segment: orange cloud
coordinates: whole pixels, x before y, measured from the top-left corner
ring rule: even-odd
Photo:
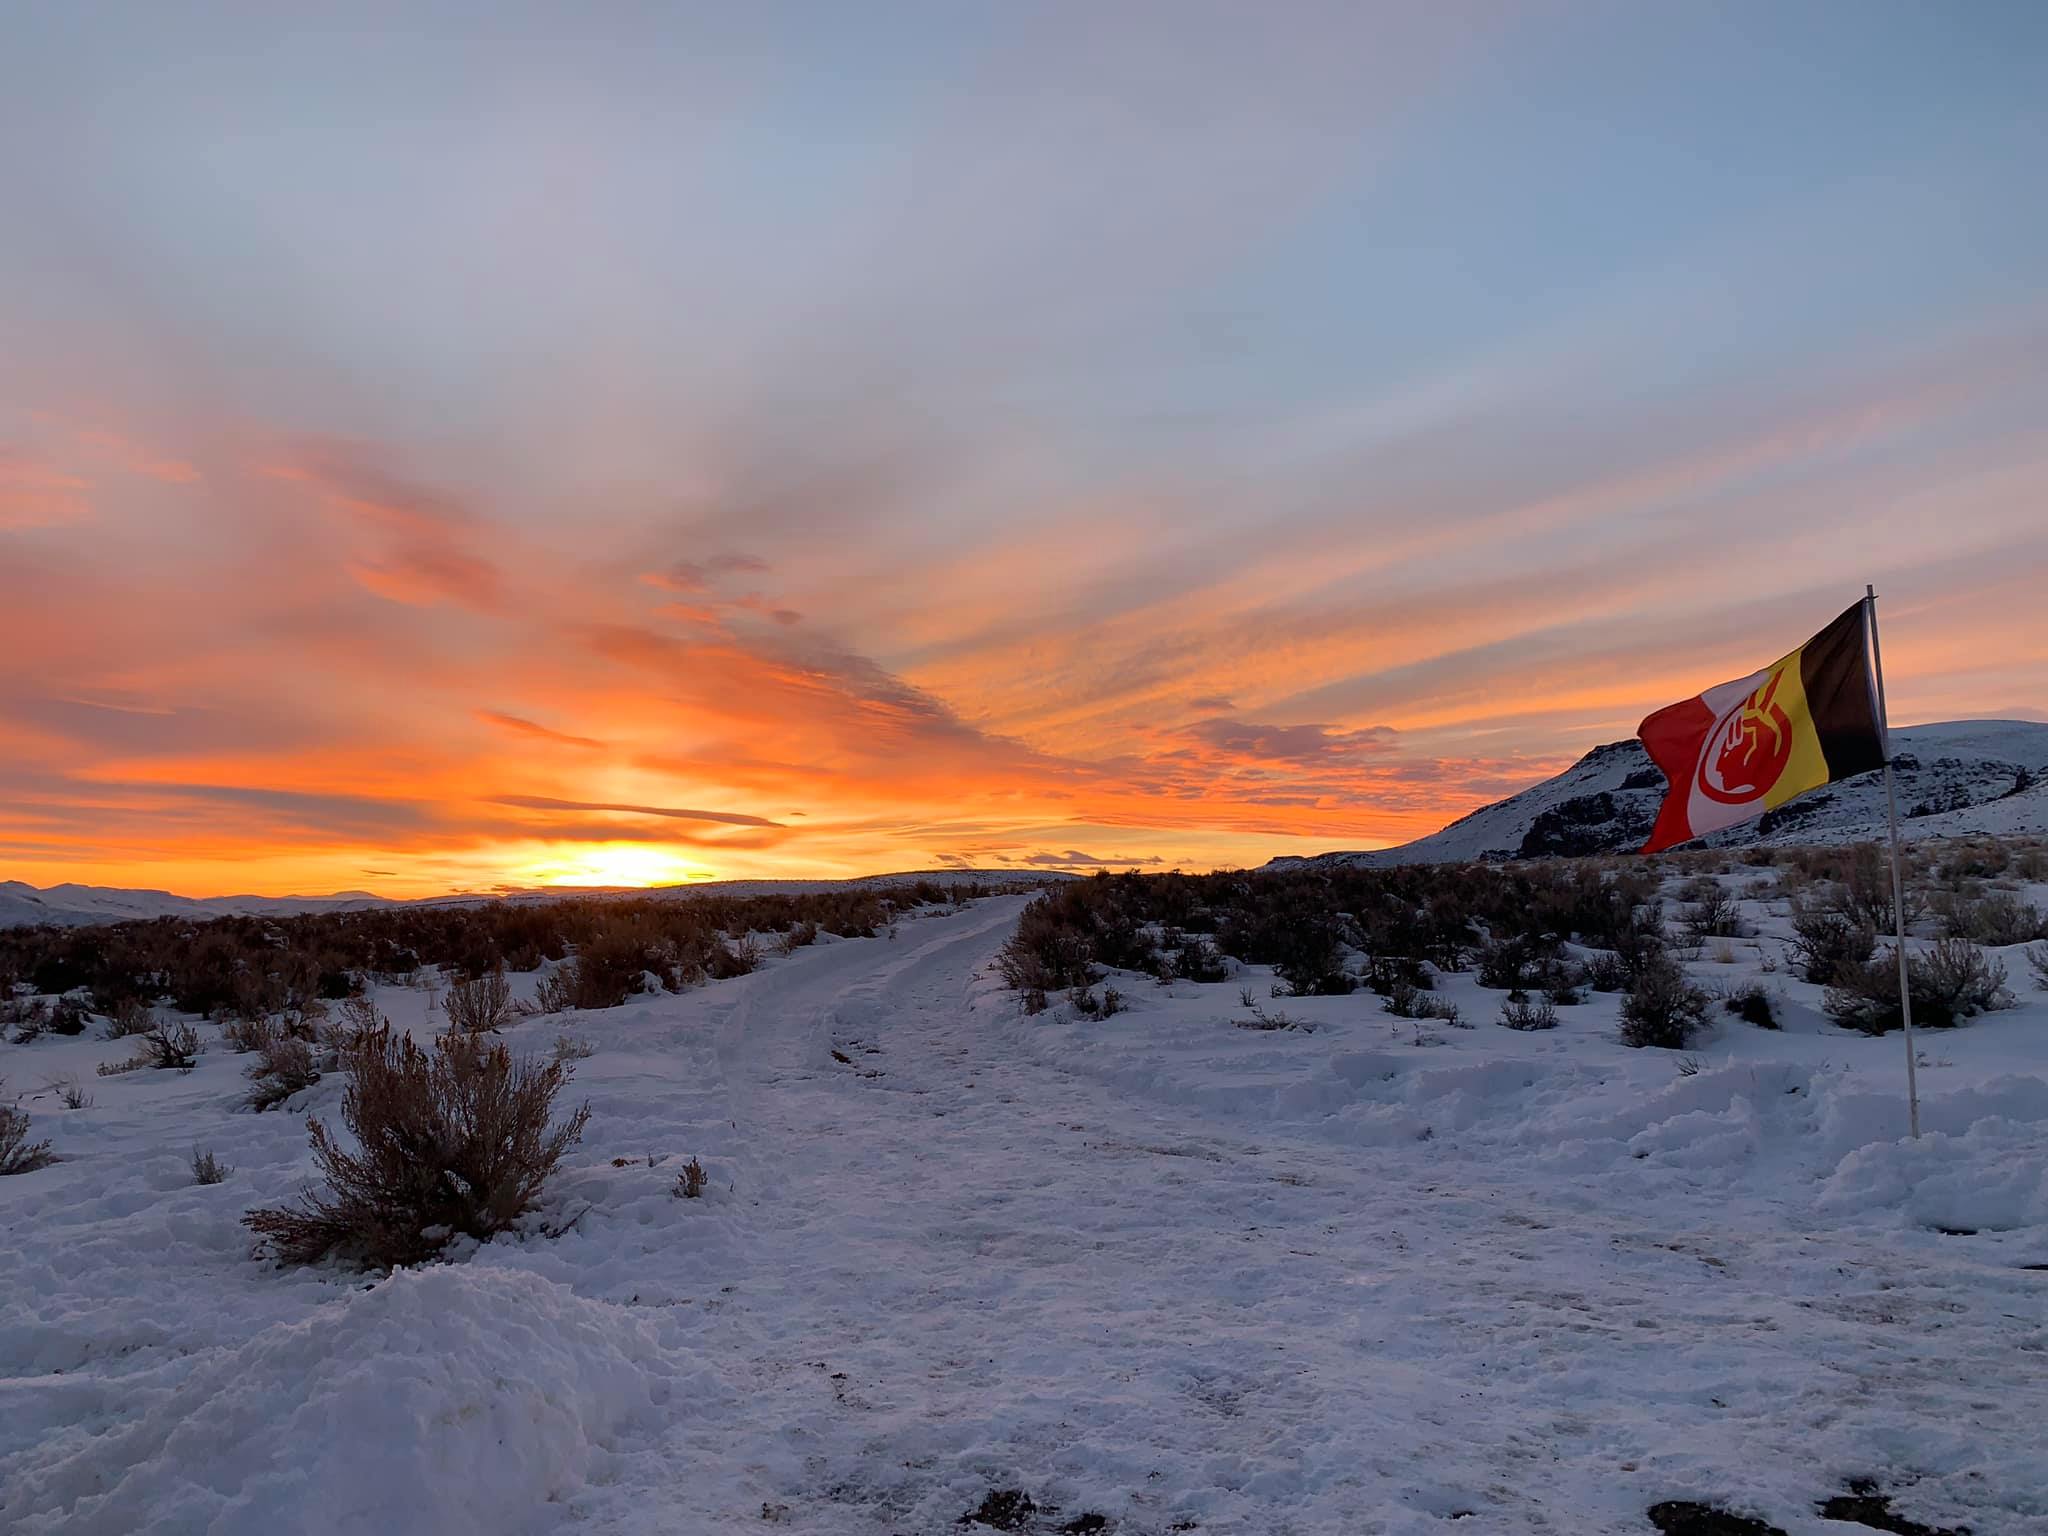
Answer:
[[[1905,368],[1838,394],[1669,425],[1663,436],[1517,474],[1491,466],[1386,490],[1368,465],[1331,467],[1310,496],[1251,518],[1228,491],[1188,481],[1063,489],[984,522],[951,524],[947,454],[754,470],[709,510],[596,513],[573,482],[552,501],[490,455],[444,476],[373,444],[313,440],[251,451],[239,470],[218,443],[184,458],[136,449],[129,463],[206,465],[204,480],[126,470],[115,445],[53,431],[0,463],[0,653],[21,661],[0,673],[0,875],[191,889],[313,890],[374,884],[395,894],[549,881],[855,873],[947,863],[1030,869],[1226,864],[1410,838],[1557,770],[1656,707],[1789,648],[1874,578],[1887,593],[1887,653],[1899,719],[2040,708],[2047,642],[2031,620],[2048,567],[2037,511],[2048,439],[1997,399],[2023,365],[2008,351],[1981,363]]]

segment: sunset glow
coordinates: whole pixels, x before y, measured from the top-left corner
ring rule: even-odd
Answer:
[[[1864,30],[1787,14],[1766,49],[1717,9],[1413,6],[1280,28],[1249,6],[1185,21],[1143,8],[945,8],[909,25],[827,8],[796,29],[750,9],[628,21],[567,47],[548,10],[505,17],[493,38],[419,12],[397,52],[370,27],[315,36],[263,11],[194,19],[139,8],[119,31],[62,6],[15,18],[0,113],[8,224],[0,280],[0,878],[253,893],[651,884],[937,867],[1208,867],[1413,838],[1630,733],[1646,711],[1785,651],[1877,583],[1895,721],[2048,714],[2048,198],[2014,195],[2048,160],[2037,23],[2022,9],[1976,29],[1933,11]]]

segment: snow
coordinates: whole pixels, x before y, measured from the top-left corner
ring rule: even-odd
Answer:
[[[1666,785],[1639,742],[1632,740],[1598,746],[1561,774],[1468,815],[1429,836],[1395,848],[1274,859],[1271,869],[1335,863],[1374,867],[1398,864],[1497,860],[1519,856],[1634,851],[1643,844]],[[1892,731],[1902,836],[1911,841],[1947,837],[1987,836],[2013,838],[2048,836],[2048,724],[2018,720],[1944,722]],[[1866,772],[1794,800],[1770,822],[1745,824],[1704,839],[1711,847],[1846,843],[1880,840],[1888,834],[1882,775]]]
[[[546,1503],[580,1481],[597,1441],[669,1390],[652,1326],[625,1308],[593,1302],[533,1274],[442,1267],[390,1277],[208,1354],[195,1366],[124,1375],[118,1394],[75,1394],[79,1417],[18,1471],[20,1503],[31,1513],[13,1529],[117,1534],[149,1528],[260,1534],[303,1522],[330,1530],[496,1533],[541,1527]]]
[[[64,1160],[0,1186],[0,1530],[30,1532],[617,1532],[947,1532],[992,1489],[1020,1488],[1063,1521],[1099,1511],[1123,1533],[1642,1532],[1651,1502],[1698,1497],[1757,1512],[1796,1536],[1837,1530],[1813,1506],[1858,1476],[1882,1482],[1904,1515],[1992,1534],[2048,1530],[2047,1378],[2048,995],[2007,951],[2018,1007],[1920,1037],[1924,1138],[1904,1140],[1903,1043],[1834,1030],[1764,936],[1692,967],[1702,979],[1762,978],[1781,998],[1781,1033],[1722,1017],[1687,1060],[1614,1042],[1615,999],[1597,996],[1542,1034],[1498,1027],[1499,993],[1444,977],[1470,1028],[1390,1018],[1373,995],[1270,1000],[1263,970],[1210,986],[1116,977],[1132,1007],[1107,1019],[1023,1014],[989,969],[1025,898],[1001,897],[905,917],[892,938],[820,942],[737,980],[509,1030],[515,1049],[547,1052],[564,1029],[596,1045],[572,1085],[594,1108],[587,1134],[526,1229],[427,1269],[379,1280],[338,1270],[282,1271],[251,1258],[239,1213],[288,1196],[312,1175],[300,1115],[334,1117],[341,1085],[326,1079],[280,1114],[237,1110],[244,1059],[212,1048],[192,1074],[92,1075],[124,1047],[85,1037],[0,1047],[0,1068]],[[1242,1030],[1241,986],[1312,1030]],[[430,1028],[429,994],[392,988],[377,999],[403,1026]],[[190,1183],[194,1144],[236,1165],[224,1185]],[[97,1098],[66,1112],[40,1084],[70,1072]],[[711,1175],[704,1199],[675,1199],[676,1170],[695,1155]]]

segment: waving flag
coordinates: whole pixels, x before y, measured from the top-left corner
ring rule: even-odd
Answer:
[[[1643,852],[1654,852],[1750,819],[1824,784],[1885,765],[1887,751],[1871,656],[1869,600],[1854,605],[1800,648],[1760,671],[1654,713],[1642,722],[1637,734],[1670,783],[1669,791]]]

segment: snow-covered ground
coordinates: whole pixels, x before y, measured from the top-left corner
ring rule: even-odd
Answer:
[[[1668,1497],[1725,1501],[1800,1536],[1851,1531],[1814,1513],[1852,1477],[1878,1480],[1905,1514],[1991,1536],[2048,1527],[2048,1001],[2017,950],[2003,954],[2022,1006],[1921,1038],[1924,1139],[1906,1142],[1902,1042],[1834,1030],[1761,938],[1693,967],[1701,977],[1761,975],[1783,998],[1780,1034],[1722,1018],[1688,1061],[1614,1043],[1615,999],[1598,996],[1543,1035],[1498,1027],[1499,994],[1447,978],[1471,1029],[1391,1019],[1374,996],[1269,1001],[1263,971],[1211,986],[1120,978],[1131,1008],[1105,1020],[1023,1015],[989,970],[1023,897],[906,917],[892,939],[820,942],[742,979],[510,1030],[519,1049],[549,1051],[563,1029],[594,1043],[571,1088],[594,1108],[585,1138],[524,1236],[387,1280],[257,1263],[237,1218],[309,1181],[302,1113],[334,1119],[342,1085],[329,1078],[279,1114],[239,1110],[246,1058],[211,1049],[192,1074],[92,1075],[125,1047],[89,1038],[0,1047],[0,1068],[65,1160],[0,1183],[0,1529],[12,1533],[458,1533],[947,1532],[993,1490],[1024,1490],[1043,1532],[1098,1512],[1120,1533],[1646,1532],[1645,1507]],[[1314,1030],[1246,1031],[1240,988]],[[404,1025],[431,1028],[426,994],[390,989],[377,1000]],[[196,1187],[186,1164],[196,1144],[235,1166],[224,1184]],[[711,1173],[703,1200],[674,1199],[677,1169],[694,1154]],[[42,1084],[69,1072],[97,1102],[66,1112]]]

